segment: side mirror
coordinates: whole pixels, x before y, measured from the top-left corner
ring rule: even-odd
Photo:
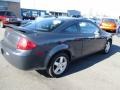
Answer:
[[[94,34],[95,38],[99,38],[100,36],[100,35],[99,31],[98,31],[94,32]]]

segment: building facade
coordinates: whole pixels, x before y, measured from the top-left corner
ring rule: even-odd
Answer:
[[[20,7],[20,0],[0,0],[0,10],[8,10],[14,12],[16,16],[20,18],[21,16],[20,12],[21,14]]]

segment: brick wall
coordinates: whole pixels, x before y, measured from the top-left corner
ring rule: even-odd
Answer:
[[[8,10],[14,12],[17,17],[21,18],[20,9],[20,3],[18,2],[8,2]]]

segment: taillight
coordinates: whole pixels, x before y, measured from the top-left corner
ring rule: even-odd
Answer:
[[[33,42],[23,37],[21,37],[17,44],[17,49],[24,50],[30,50],[36,47],[36,44]]]
[[[1,20],[4,21],[5,21],[6,16],[5,18],[5,16],[0,16]]]
[[[117,25],[115,24],[112,26],[117,27]]]
[[[3,23],[5,23],[5,24],[9,22],[9,18],[8,18],[5,16],[1,16]]]
[[[0,16],[2,19],[6,18],[6,16]]]

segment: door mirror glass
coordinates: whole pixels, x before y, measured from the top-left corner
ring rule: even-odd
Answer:
[[[95,38],[99,38],[100,37],[100,33],[94,33],[95,37]]]
[[[95,38],[99,38],[100,36],[99,30],[97,30],[94,32]]]

